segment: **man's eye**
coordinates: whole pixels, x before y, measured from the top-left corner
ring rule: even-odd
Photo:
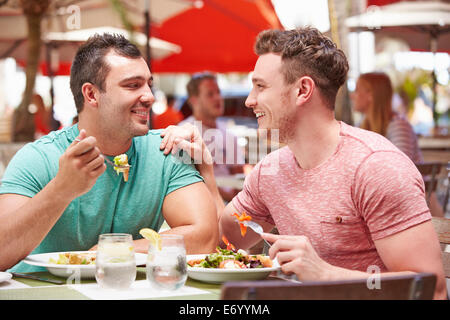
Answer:
[[[131,83],[127,85],[129,88],[138,88],[139,86],[139,84],[137,83]]]

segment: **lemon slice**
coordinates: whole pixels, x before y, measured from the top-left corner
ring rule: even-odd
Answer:
[[[149,240],[151,245],[157,248],[158,248],[159,252],[162,248],[161,247],[161,242],[160,235],[155,231],[151,229],[147,228],[144,228],[139,231],[139,232],[145,239]]]

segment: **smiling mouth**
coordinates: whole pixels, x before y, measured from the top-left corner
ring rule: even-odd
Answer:
[[[148,117],[149,113],[148,111],[144,111],[132,110],[131,112],[138,115],[139,116],[143,118],[145,117],[146,118]]]
[[[257,119],[265,115],[265,113],[263,112],[256,112],[255,115]]]

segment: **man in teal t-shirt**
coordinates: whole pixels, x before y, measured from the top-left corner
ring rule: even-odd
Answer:
[[[183,234],[188,254],[212,251],[218,241],[217,217],[214,202],[201,177],[192,165],[184,163],[171,155],[165,156],[160,150],[161,137],[159,131],[148,131],[148,114],[154,98],[150,89],[152,77],[148,67],[137,48],[121,36],[104,34],[92,37],[78,51],[71,69],[71,86],[79,116],[79,124],[54,132],[22,148],[14,157],[5,172],[0,189],[0,271],[11,268],[15,271],[36,271],[35,267],[18,262],[30,253],[87,250],[96,245],[101,233],[132,233],[136,252],[147,252],[148,241],[140,238],[139,231],[142,227],[158,230],[165,219],[171,228],[165,232]],[[126,153],[130,166],[128,180],[124,180],[123,173],[117,174],[111,165],[105,163],[104,156],[113,161],[114,156]]]

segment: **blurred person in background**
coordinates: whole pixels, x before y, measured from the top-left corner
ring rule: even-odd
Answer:
[[[418,143],[418,139],[409,121],[403,116],[398,113],[393,111],[392,107],[393,89],[390,79],[387,74],[380,72],[372,72],[359,75],[357,82],[355,91],[352,96],[355,111],[362,113],[364,117],[360,127],[367,130],[375,132],[384,136],[411,159],[416,164],[424,162]],[[432,216],[445,216],[442,208],[437,199],[435,192],[431,194],[429,206]]]
[[[194,74],[187,85],[188,98],[188,102],[192,110],[193,114],[181,122],[180,126],[186,123],[195,124],[200,131],[205,142],[213,157],[215,176],[227,176],[239,173],[243,173],[243,166],[245,162],[244,156],[237,143],[237,137],[224,128],[218,125],[218,118],[224,115],[224,101],[218,84],[216,75],[208,72]],[[240,190],[225,187],[220,187],[219,191],[224,200],[229,202]]]
[[[158,115],[154,114],[152,119],[153,123],[153,129],[162,129],[167,127],[170,125],[176,125],[183,120],[183,116],[181,112],[175,109],[174,105],[175,105],[176,100],[173,94],[168,94],[166,98],[167,102],[167,109],[162,113]]]
[[[51,130],[50,125],[50,119],[51,115],[46,109],[43,99],[39,94],[33,94],[32,98],[32,102],[30,106],[33,112],[34,116],[35,131],[34,138],[38,139],[43,136],[48,134]]]

